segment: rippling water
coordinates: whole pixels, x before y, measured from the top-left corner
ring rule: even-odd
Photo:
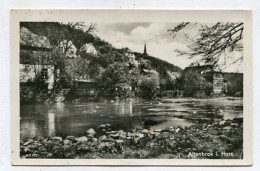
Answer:
[[[90,128],[95,128],[102,124],[111,124],[114,129],[122,129],[127,131],[139,127],[151,129],[163,129],[170,126],[182,126],[180,127],[188,126],[197,122],[205,121],[211,123],[216,122],[222,119],[230,119],[243,116],[243,98],[214,98],[212,99],[174,99],[162,100],[156,104],[146,103],[140,103],[132,101],[128,101],[112,103],[108,102],[102,103],[95,103],[95,102],[80,104],[66,104],[62,103],[50,105],[21,105],[20,110],[21,118],[20,123],[21,133],[21,139],[31,138],[37,136],[58,136],[65,137],[69,135],[78,136],[86,135],[86,131]]]

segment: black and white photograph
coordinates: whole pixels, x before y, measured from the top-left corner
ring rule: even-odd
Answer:
[[[245,34],[245,21],[207,21],[182,20],[154,21],[146,20],[147,16],[140,15],[137,21],[112,20],[108,21],[95,20],[69,21],[60,20],[42,21],[19,21],[17,28],[17,37],[18,61],[17,76],[19,80],[17,93],[18,108],[19,142],[18,157],[23,160],[36,159],[163,159],[209,160],[226,159],[243,160],[245,155],[245,92],[245,72],[248,66],[244,62],[252,57],[245,53],[245,39],[250,39],[250,35]]]

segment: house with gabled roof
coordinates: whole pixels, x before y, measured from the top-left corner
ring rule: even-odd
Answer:
[[[94,56],[97,56],[98,54],[98,53],[93,44],[91,43],[86,43],[80,48],[80,52],[85,52],[86,54],[90,54]]]
[[[20,31],[20,64],[19,68],[20,72],[20,86],[26,85],[30,84],[30,86],[36,86],[37,82],[42,81],[40,82],[45,84],[39,86],[46,87],[42,89],[47,92],[47,91],[52,89],[53,88],[54,78],[54,67],[51,63],[50,61],[51,57],[52,47],[48,39],[44,36],[40,36],[36,34],[35,34],[26,28],[21,26]]]

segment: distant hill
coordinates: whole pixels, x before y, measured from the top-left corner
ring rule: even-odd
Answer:
[[[161,75],[167,74],[166,73],[166,71],[172,71],[181,73],[183,70],[183,69],[175,65],[163,60],[156,57],[150,56],[151,55],[144,56],[143,54],[139,53],[135,53],[135,54],[137,58],[137,60],[143,59],[148,60],[150,61],[151,67],[155,70]]]
[[[86,43],[92,43],[101,56],[104,56],[103,60],[107,61],[103,63],[104,65],[104,69],[109,63],[109,57],[112,56],[116,59],[117,57],[119,62],[121,61],[124,56],[125,50],[124,52],[125,48],[119,49],[113,47],[110,43],[103,40],[97,36],[95,36],[91,34],[87,34],[86,36],[80,38],[81,40],[82,41],[71,40],[78,50],[81,46]],[[54,41],[56,41],[53,37],[52,35],[59,34],[58,30],[63,29],[65,30],[68,29],[65,24],[62,24],[54,22],[21,22],[20,26],[28,29],[35,34],[39,35],[40,36],[45,36],[49,39],[51,44],[56,47],[57,42]],[[134,52],[135,55],[137,60],[148,60],[152,69],[157,71],[160,75],[161,78],[168,78],[167,71],[172,71],[181,73],[182,69],[181,68],[177,66],[160,59],[159,58],[147,55],[145,57],[144,55],[140,53]],[[76,33],[79,30],[71,30]]]

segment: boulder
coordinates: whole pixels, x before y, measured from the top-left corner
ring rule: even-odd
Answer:
[[[86,132],[89,134],[95,135],[94,134],[96,133],[94,129],[92,128],[91,128]]]
[[[32,143],[34,141],[28,141],[23,144],[25,146],[26,146]]]
[[[107,141],[107,137],[104,135],[99,138],[101,141]]]
[[[133,133],[127,132],[126,136],[129,137],[133,137],[135,135]]]
[[[87,138],[92,139],[94,136],[94,134],[89,134],[88,133]]]
[[[71,150],[71,146],[69,145],[64,145],[63,148],[64,151],[70,151]]]
[[[122,140],[115,140],[115,142],[119,144],[125,142]]]
[[[231,123],[230,126],[234,126],[235,127],[240,126],[236,123]]]
[[[108,127],[104,124],[102,124],[97,127],[102,129]]]
[[[75,137],[73,136],[67,136],[66,139],[71,141],[75,140]]]
[[[38,146],[34,144],[31,144],[27,146],[30,150],[34,150],[38,149]]]
[[[52,140],[62,142],[63,139],[60,137],[52,137]]]
[[[134,142],[137,143],[139,142],[140,138],[134,138]]]
[[[119,131],[118,132],[119,136],[122,138],[126,138],[127,133],[122,130],[121,130]]]
[[[115,140],[111,137],[108,137],[107,141],[109,142],[113,142]]]
[[[114,134],[118,132],[119,131],[110,131],[105,133],[109,134]]]
[[[41,147],[37,149],[41,152],[47,152],[47,149],[45,147]]]
[[[50,158],[54,155],[52,153],[48,153],[47,156],[47,158]]]
[[[63,144],[66,145],[67,145],[71,142],[70,141],[66,139],[67,140],[63,140]]]
[[[175,131],[177,134],[180,130],[180,128],[176,128]]]
[[[169,138],[172,140],[176,139],[175,138],[172,134]]]
[[[169,128],[170,132],[173,132],[174,131],[174,127],[170,126]]]
[[[221,121],[220,120],[219,125],[224,125],[226,121]]]
[[[226,126],[222,129],[227,130],[233,129],[229,126]]]
[[[119,133],[115,133],[117,134],[109,134],[110,137],[115,138],[119,138],[120,134],[119,136]]]
[[[141,130],[141,133],[146,134],[150,133],[149,132],[149,130],[148,129],[145,129]]]
[[[155,135],[155,132],[153,131],[150,132],[151,135]]]
[[[74,140],[77,140],[79,142],[87,142],[88,140],[88,138],[84,136],[80,137],[79,137]]]
[[[99,140],[96,138],[92,138],[92,139],[93,142],[97,142]]]
[[[43,137],[39,137],[38,140],[40,142],[41,142],[45,139]]]
[[[144,134],[140,133],[136,133],[136,136],[140,138],[143,138],[144,136]]]

